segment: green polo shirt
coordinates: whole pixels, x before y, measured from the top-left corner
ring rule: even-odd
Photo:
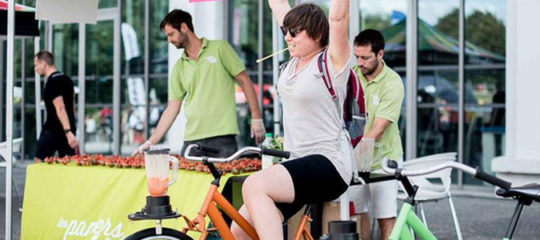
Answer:
[[[232,48],[226,41],[218,40],[209,41],[203,37],[203,44],[196,60],[189,58],[184,51],[181,57],[176,63],[172,71],[169,87],[169,100],[185,100],[184,105],[184,109],[187,121],[186,124],[184,140],[189,141],[197,140],[212,137],[239,133],[236,117],[235,88],[235,82],[234,77],[245,70],[245,67]]]
[[[380,169],[381,159],[386,158],[394,160],[400,160],[402,156],[403,152],[398,125],[404,94],[404,87],[400,76],[385,64],[382,70],[376,78],[369,82],[365,78],[357,66],[352,68],[360,80],[364,93],[368,115],[368,120],[364,132],[368,132],[372,127],[375,118],[378,117],[386,119],[391,122],[377,143],[382,144],[382,158],[377,159],[373,159],[372,170]]]

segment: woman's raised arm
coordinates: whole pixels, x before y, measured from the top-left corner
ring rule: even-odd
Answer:
[[[330,56],[334,66],[335,70],[339,72],[345,65],[349,59],[350,52],[350,48],[348,40],[349,12],[349,4],[350,0],[332,0],[331,2],[329,14],[329,50]]]
[[[268,0],[269,5],[273,13],[274,17],[280,26],[282,26],[284,18],[287,13],[291,8],[288,2],[288,0]]]

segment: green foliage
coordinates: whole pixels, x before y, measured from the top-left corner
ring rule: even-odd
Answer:
[[[446,15],[440,18],[437,23],[434,27],[439,30],[452,37],[457,40],[459,36],[459,11],[457,8],[452,11]]]
[[[491,13],[478,11],[477,10],[467,16],[465,20],[465,40],[487,50],[500,55],[505,56],[505,32],[506,28],[503,22],[499,20]],[[496,85],[500,85],[500,82],[504,82],[504,70],[491,69],[485,70],[469,70],[465,72],[465,76],[466,82],[474,85],[479,84],[484,84],[488,89],[490,93],[488,95],[492,95]],[[458,8],[454,10],[439,20],[435,27],[446,34],[458,40],[459,28],[459,15]],[[477,94],[477,98],[486,104],[492,101],[489,99],[485,99]]]
[[[360,19],[361,21],[361,29],[374,29],[381,30],[389,27],[390,25],[390,17],[389,15],[377,14],[369,14],[371,15],[367,15]]]
[[[270,148],[272,149],[279,150],[283,150],[283,138],[279,136],[276,135],[274,138],[271,138]]]
[[[504,56],[505,54],[505,27],[504,23],[496,18],[493,14],[489,13],[483,13],[479,11],[475,11],[475,12],[467,17],[466,26],[466,39],[471,42],[491,51]]]
[[[483,48],[487,50],[505,56],[505,27],[504,23],[496,18],[496,16],[489,12],[483,12],[476,10],[465,18],[465,40]],[[456,39],[458,39],[459,29],[459,12],[457,8],[453,10],[453,11],[439,19],[438,23],[435,26],[435,28]]]
[[[271,149],[278,150],[283,150],[283,144],[284,140],[283,138],[277,135],[271,139],[269,148]],[[273,157],[273,164],[276,164],[282,161],[282,158],[278,157]]]

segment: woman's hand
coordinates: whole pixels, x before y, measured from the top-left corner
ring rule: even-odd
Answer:
[[[274,17],[278,23],[279,26],[282,26],[283,22],[285,16],[291,8],[288,2],[288,0],[268,0],[269,5],[273,13]]]

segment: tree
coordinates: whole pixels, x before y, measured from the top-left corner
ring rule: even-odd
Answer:
[[[496,18],[492,13],[475,10],[472,14],[468,15],[465,20],[465,40],[494,53],[505,56],[505,27],[504,23]],[[459,12],[457,8],[453,10],[453,11],[439,19],[439,20],[435,26],[435,28],[456,39],[459,37]]]
[[[492,52],[505,56],[505,25],[492,14],[488,12],[484,13],[479,11],[475,11],[475,12],[467,17],[465,27],[467,40]]]
[[[390,17],[389,15],[377,14],[369,14],[364,17],[363,22],[361,18],[361,22],[364,25],[360,27],[363,29],[374,29],[381,30],[389,27],[390,25]]]
[[[439,19],[437,23],[434,27],[439,30],[448,35],[456,39],[458,39],[459,35],[459,11],[456,7],[455,9],[446,15]]]

